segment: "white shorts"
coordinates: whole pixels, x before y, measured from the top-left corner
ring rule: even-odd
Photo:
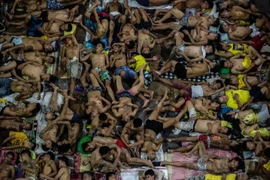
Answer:
[[[189,118],[197,117],[197,114],[195,108],[193,108],[189,110]]]

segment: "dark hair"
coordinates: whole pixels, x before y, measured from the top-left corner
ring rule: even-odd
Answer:
[[[88,147],[88,143],[90,142],[85,142],[81,144],[82,148],[85,152],[89,152],[85,149]]]
[[[102,120],[103,121],[107,119],[108,118],[106,114],[104,113],[100,113],[99,116],[99,120]]]
[[[242,169],[243,172],[245,168],[245,163],[244,162],[240,157],[236,157],[236,158],[231,159],[231,162],[233,160],[238,161],[238,165],[239,164],[237,168],[238,169],[233,169],[236,170]]]
[[[264,149],[264,156],[266,156],[269,160],[270,158],[270,147],[268,147]]]
[[[106,180],[107,180],[112,176],[116,174],[113,172],[108,172],[110,173],[106,173]]]
[[[102,128],[107,128],[111,126],[111,123],[107,122],[108,123],[103,123],[102,126]]]
[[[50,155],[49,156],[51,160],[55,160],[55,154],[54,153],[50,151],[51,152],[47,152],[46,155]]]
[[[225,61],[221,60],[223,61],[220,61],[220,65],[219,63],[220,68],[225,68]]]
[[[209,9],[212,9],[214,5],[213,1],[211,0],[205,0],[208,4],[209,5]]]
[[[48,151],[52,148],[49,148],[44,144],[42,144],[41,147],[43,151]]]
[[[155,172],[151,169],[147,169],[149,170],[145,171],[144,175],[147,176],[147,175],[154,176],[155,174]]]
[[[136,128],[143,126],[142,125],[142,120],[139,118],[134,118],[133,122],[133,126]]]
[[[21,153],[21,155],[25,154],[29,156],[31,159],[31,152],[28,150],[23,150]]]
[[[232,129],[228,127],[226,127],[228,130],[226,134],[226,135],[230,135],[232,133]]]
[[[134,56],[139,55],[136,51],[135,51],[136,52],[131,52],[130,55],[132,56],[136,55]]]
[[[221,15],[224,11],[228,11],[228,9],[226,8],[224,8],[220,10],[219,13],[220,18],[221,16]]]
[[[230,78],[226,78],[224,82],[226,86],[228,85],[232,85],[232,82]]]
[[[38,145],[35,143],[31,142],[32,144],[31,150],[35,150]]]
[[[65,31],[72,31],[72,24],[69,23],[68,25],[68,29]]]
[[[55,62],[55,57],[53,56],[48,56],[53,59],[51,63],[49,64],[54,64]]]
[[[222,25],[222,23],[219,27],[219,32],[222,33],[227,33],[224,29]]]
[[[244,141],[242,144],[242,147],[243,151],[252,151],[248,149],[247,144],[249,142],[254,142],[250,140],[246,140],[248,141]]]
[[[98,44],[96,45],[101,44],[104,50],[105,47],[105,44],[104,43],[100,41],[101,42],[96,43]]]
[[[218,27],[220,23],[219,18],[216,18],[216,21],[210,26],[217,27]]]
[[[94,39],[93,39],[91,43],[95,46],[97,46],[98,43],[100,43],[100,39],[98,38]]]
[[[211,44],[209,44],[205,46],[213,47],[212,48],[212,52],[208,53],[206,53],[206,55],[210,55],[214,54],[215,50],[215,46]]]
[[[58,81],[58,77],[54,75],[50,75],[49,81],[50,83],[54,83]]]
[[[141,55],[145,58],[151,58],[151,53],[150,52],[148,53],[141,53]]]
[[[12,155],[13,159],[15,156],[14,152],[10,151],[5,154],[7,156],[8,155]]]
[[[57,158],[59,162],[59,160],[60,160],[64,162],[65,162],[66,165],[68,165],[69,160],[66,156],[62,156]]]
[[[216,83],[221,85],[221,88],[224,87],[224,82],[223,84],[222,80],[219,79],[215,81]]]
[[[64,153],[68,152],[71,147],[71,145],[69,144],[61,144],[63,145],[58,145],[58,151],[62,153]]]
[[[29,129],[27,128],[29,130],[31,130],[33,128],[33,124],[32,124],[29,122],[26,123],[31,125],[30,126]]]
[[[227,51],[222,47],[224,46],[220,43],[217,43],[216,49],[219,51]]]
[[[129,41],[129,44],[126,44],[127,49],[133,49],[135,46],[135,41]]]
[[[109,152],[110,148],[107,146],[104,146],[100,147],[99,151],[100,155],[105,155]]]
[[[220,72],[220,67],[217,63],[211,70],[211,72],[216,72],[216,73]]]
[[[41,109],[41,105],[38,103],[36,103],[36,105],[35,109],[32,110],[33,115],[34,114],[37,114]]]

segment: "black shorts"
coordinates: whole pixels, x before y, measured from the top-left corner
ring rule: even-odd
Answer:
[[[48,20],[48,11],[42,11],[40,16],[44,22],[47,22]]]
[[[179,78],[187,78],[187,71],[186,67],[182,64],[181,63],[177,63],[175,66],[175,71],[173,73]]]
[[[148,120],[150,119],[146,120],[145,129],[149,129],[153,131],[157,134],[159,134],[163,129],[163,123],[153,120]]]
[[[191,32],[191,31],[193,28],[186,26],[182,26],[184,27],[181,27],[179,31],[182,32],[184,34],[183,40],[186,42],[191,42],[189,37],[187,37],[189,36],[184,33],[183,32],[185,30],[187,30],[190,34]]]
[[[148,7],[149,5],[149,0],[136,0],[138,3],[139,4],[142,6]]]
[[[265,99],[265,97],[263,93],[261,92],[261,88],[258,86],[254,86],[250,91],[250,95],[254,98],[253,101],[253,102],[257,102]]]
[[[136,24],[135,27],[137,30],[142,30],[143,29],[150,30],[152,26],[152,23],[148,21],[146,22],[142,20],[141,20],[140,24]]]
[[[2,144],[7,137],[8,139],[10,131],[8,131],[4,129],[0,129],[0,144]]]

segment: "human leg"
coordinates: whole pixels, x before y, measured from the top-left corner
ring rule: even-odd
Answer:
[[[8,65],[4,66],[1,66],[0,68],[0,72],[7,72],[12,70],[16,68],[17,64],[16,61],[14,61],[10,62]]]
[[[172,9],[161,18],[160,20],[156,21],[156,23],[162,23],[166,20],[172,17],[179,19],[181,19],[184,15],[185,14],[181,11],[175,8]]]
[[[112,104],[116,104],[117,102],[115,98],[114,92],[113,91],[111,87],[111,81],[109,80],[105,80],[105,85],[108,93],[112,101]]]
[[[159,71],[155,71],[156,74],[160,75],[170,71],[174,71],[175,65],[178,63],[176,61],[172,60],[168,61]]]
[[[112,19],[111,21],[110,19],[109,26],[109,36],[108,41],[109,47],[111,47],[113,39],[113,37],[115,29],[115,24]]]
[[[50,105],[51,112],[58,112],[59,110],[59,108],[57,102],[58,94],[58,90],[59,88],[52,83],[51,84],[52,88],[53,86],[53,92],[50,102],[49,106]]]
[[[179,152],[184,153],[191,150],[195,145],[193,144],[189,145],[184,147],[182,147],[175,149],[168,149],[168,153]]]
[[[148,118],[150,120],[156,120],[160,111],[163,106],[164,101],[168,98],[167,93],[168,90],[166,89],[163,97],[156,107],[155,108]]]
[[[152,168],[154,168],[154,167],[151,161],[149,159],[148,161],[146,160],[141,159],[137,158],[135,158],[131,157],[127,150],[126,149],[122,149],[122,153],[123,151],[125,155],[128,163],[130,164],[137,165],[144,165],[148,166]]]
[[[146,65],[143,65],[145,66],[141,68],[139,72],[139,76],[138,80],[139,80],[138,84],[137,84],[130,89],[134,94],[135,94],[139,93],[140,89],[144,86],[144,76],[143,72],[145,67],[146,67],[147,63]]]

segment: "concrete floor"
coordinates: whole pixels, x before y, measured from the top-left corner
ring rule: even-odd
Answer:
[[[270,15],[270,0],[255,0],[256,4],[257,4],[257,8],[261,10],[261,11]]]

